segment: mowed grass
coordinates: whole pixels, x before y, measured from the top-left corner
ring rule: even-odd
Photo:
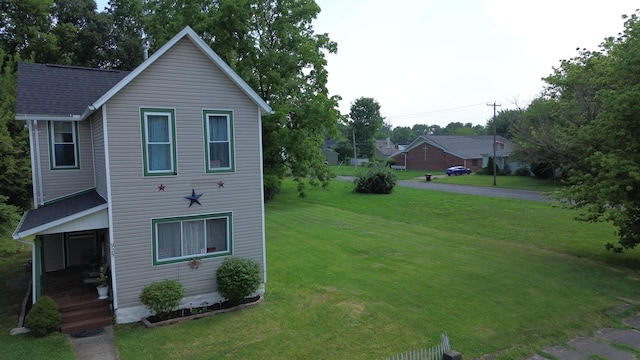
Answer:
[[[500,188],[504,188],[528,190],[547,192],[552,192],[562,186],[560,180],[549,179],[545,180],[537,179],[533,177],[527,176],[505,175],[507,176],[496,176],[496,187]],[[493,187],[493,175],[479,175],[471,173],[471,175],[453,176],[443,176],[433,180],[442,183],[477,186]]]
[[[638,280],[638,252],[614,254],[604,251],[603,243],[615,240],[612,227],[606,224],[585,224],[574,221],[575,213],[543,203],[477,197],[397,187],[393,195],[381,196],[354,194],[350,183],[333,181],[329,191],[309,190],[307,198],[299,199],[292,183],[286,182],[282,193],[266,207],[268,283],[264,303],[241,311],[149,330],[137,324],[115,326],[115,336],[122,359],[218,358],[253,359],[378,359],[408,350],[433,346],[438,343],[440,333],[447,331],[453,346],[467,358],[477,358],[487,354],[498,354],[498,358],[522,358],[552,344],[558,344],[603,326],[620,326],[620,322],[605,315],[604,311],[626,302],[638,303],[640,296]]]
[[[22,302],[26,294],[31,274],[24,271],[21,264],[32,257],[30,249],[26,249],[18,254],[8,257],[0,257],[0,283],[2,287],[2,294],[0,298],[0,358],[7,360],[40,359],[76,359],[73,349],[65,336],[59,333],[43,338],[35,338],[25,334],[14,336],[10,335],[10,330],[18,326],[18,319],[20,314]]]

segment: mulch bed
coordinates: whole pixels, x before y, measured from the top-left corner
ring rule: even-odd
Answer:
[[[187,320],[192,320],[215,315],[221,313],[236,311],[259,303],[263,301],[263,295],[254,297],[244,299],[239,305],[233,306],[227,301],[216,303],[206,307],[202,307],[194,308],[194,310],[188,309],[181,309],[173,311],[168,318],[160,318],[154,315],[140,319],[146,327],[150,328],[167,325]]]

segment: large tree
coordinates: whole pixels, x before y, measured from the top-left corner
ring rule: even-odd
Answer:
[[[349,123],[350,129],[353,133],[352,136],[355,137],[355,142],[357,157],[364,157],[372,159],[375,153],[375,138],[378,131],[383,125],[383,118],[380,113],[380,105],[375,99],[367,97],[361,97],[353,102],[350,109],[349,118]]]
[[[527,109],[518,140],[524,154],[528,154],[535,160],[547,161],[564,172],[566,185],[559,195],[569,206],[583,210],[582,221],[611,221],[618,229],[619,243],[606,245],[618,251],[634,248],[640,243],[640,111],[640,26],[638,13],[626,18],[624,31],[617,37],[606,38],[598,51],[579,50],[578,55],[570,60],[564,60],[545,81],[547,85],[541,97]]]
[[[511,140],[515,137],[516,128],[522,120],[524,116],[524,111],[516,109],[510,109],[506,110],[502,110],[497,112],[495,119],[495,125],[496,135],[499,135]],[[489,135],[493,134],[494,116],[487,120],[485,129],[482,132]]]
[[[109,0],[109,6],[106,11],[112,24],[107,41],[106,51],[104,63],[100,64],[101,67],[105,67],[122,70],[131,70],[138,66],[144,59],[144,49],[145,43],[143,17],[144,12],[142,0]]]
[[[19,55],[21,59],[39,62],[51,62],[55,57],[58,45],[57,38],[51,33],[52,25],[49,17],[52,10],[53,0],[7,0],[0,2],[0,48],[8,55]]]
[[[289,173],[298,181],[300,194],[304,195],[305,178],[314,183],[319,180],[325,186],[329,180],[329,169],[324,165],[321,150],[326,133],[335,135],[337,121],[340,115],[337,109],[338,96],[329,96],[326,86],[328,77],[325,54],[337,52],[337,44],[329,39],[328,34],[316,34],[313,29],[312,22],[321,10],[313,0],[220,0],[216,1],[194,0],[160,0],[146,3],[145,30],[152,49],[159,47],[184,26],[189,24],[272,108],[275,114],[263,116],[263,155],[266,199],[272,198],[277,192],[283,177]]]
[[[391,136],[391,141],[396,144],[406,145],[410,143],[417,138],[421,134],[417,134],[409,127],[405,127],[399,126],[401,127],[396,127],[392,129]]]
[[[52,32],[58,43],[56,59],[51,62],[68,65],[92,67],[98,67],[105,64],[108,51],[108,38],[111,28],[111,19],[106,12],[96,12],[96,4],[94,0],[54,0],[51,16],[51,20],[54,25]]]

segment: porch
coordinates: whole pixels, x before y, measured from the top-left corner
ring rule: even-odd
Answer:
[[[82,266],[74,266],[63,270],[42,273],[42,281],[41,294],[49,296],[58,304],[62,320],[61,329],[63,333],[74,334],[82,331],[104,327],[112,324],[111,299],[100,300],[96,291],[95,284],[85,283],[86,275],[86,268]]]

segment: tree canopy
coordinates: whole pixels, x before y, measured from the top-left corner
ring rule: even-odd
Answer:
[[[336,135],[339,115],[337,108],[338,96],[330,96],[327,87],[326,54],[337,52],[337,44],[329,39],[328,34],[315,34],[312,23],[321,10],[313,0],[110,0],[106,11],[97,11],[95,0],[9,0],[0,2],[0,48],[4,51],[3,64],[9,64],[14,69],[18,58],[34,62],[128,70],[135,68],[143,61],[144,46],[148,45],[151,54],[188,24],[197,33],[273,108],[275,114],[263,116],[263,152],[266,199],[274,197],[282,179],[287,173],[300,182],[300,194],[304,194],[304,182],[328,184],[329,170],[324,166],[321,150],[325,135]],[[25,177],[24,184],[28,189],[30,180]]]
[[[380,105],[375,99],[367,97],[362,97],[355,100],[351,105],[348,121],[349,129],[352,134],[355,138],[355,143],[357,156],[360,157],[372,159],[374,156],[376,148],[375,142],[378,131],[382,128],[384,119],[380,113]]]
[[[525,159],[533,163],[545,163],[549,168],[562,173],[566,185],[557,195],[569,206],[583,210],[581,220],[590,221],[610,221],[616,226],[619,237],[619,244],[607,244],[608,248],[620,251],[636,247],[640,242],[640,111],[640,19],[637,13],[625,18],[625,29],[619,36],[606,38],[597,51],[578,50],[578,55],[568,60],[563,60],[553,73],[544,79],[547,84],[542,94],[526,110],[521,124],[517,126],[516,140],[520,147],[519,153]]]
[[[326,186],[329,180],[329,171],[324,165],[321,150],[326,134],[336,135],[339,115],[337,108],[338,97],[329,95],[326,85],[328,77],[325,54],[337,52],[337,44],[329,39],[328,34],[316,34],[313,29],[312,22],[321,10],[313,0],[217,0],[160,0],[145,3],[144,30],[152,50],[158,48],[185,26],[189,25],[274,109],[274,114],[263,117],[263,155],[266,199],[272,198],[277,192],[281,181],[285,175],[290,174],[298,181],[300,194],[304,196],[304,185],[306,178],[313,184],[319,181]]]

